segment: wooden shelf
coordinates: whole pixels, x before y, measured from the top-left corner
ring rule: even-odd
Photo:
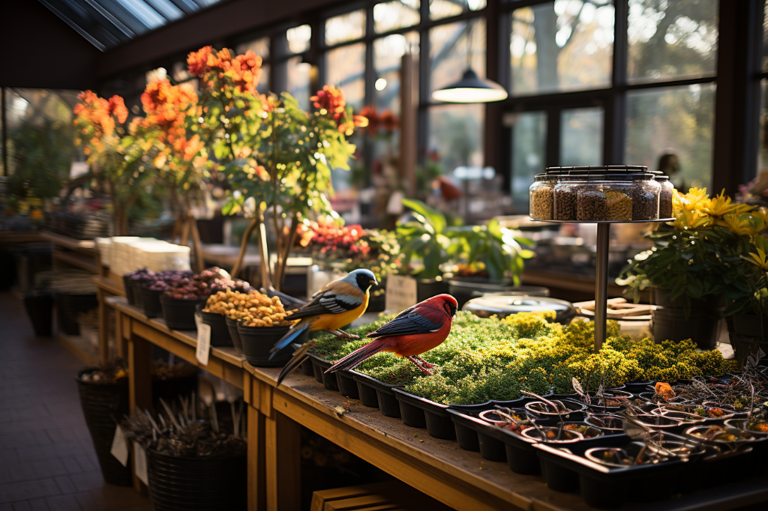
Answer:
[[[80,240],[73,238],[48,231],[42,231],[40,234],[41,237],[55,245],[67,248],[73,250],[88,253],[92,255],[98,255],[99,252],[96,246],[96,242],[93,240]]]
[[[504,463],[485,460],[477,453],[462,450],[454,440],[443,440],[430,437],[426,430],[405,426],[400,419],[386,417],[377,409],[364,407],[361,402],[326,389],[313,378],[296,371],[277,388],[276,380],[281,368],[253,367],[232,348],[212,348],[208,366],[201,366],[196,359],[197,333],[170,330],[161,319],[147,319],[139,309],[127,305],[125,298],[112,297],[104,299],[117,313],[118,343],[130,365],[131,406],[140,409],[151,402],[149,344],[157,345],[243,389],[248,408],[248,451],[249,509],[294,509],[300,490],[300,478],[296,475],[300,462],[300,426],[304,426],[424,493],[456,509],[477,511],[521,509],[535,511],[592,510],[578,494],[553,492],[547,488],[541,477],[516,474]],[[763,477],[654,503],[652,509],[662,511],[726,510],[768,501],[768,490]],[[621,508],[627,511],[649,510],[648,504],[629,504]],[[348,409],[342,414],[336,413],[339,405]]]
[[[53,248],[52,257],[55,261],[59,261],[95,274],[99,274],[99,266],[94,258],[72,251],[64,251],[56,247]]]

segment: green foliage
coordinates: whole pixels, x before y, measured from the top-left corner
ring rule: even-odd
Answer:
[[[713,226],[701,229],[676,230],[668,225],[663,225],[656,231],[645,236],[654,241],[654,247],[650,250],[638,254],[623,270],[616,283],[628,286],[628,292],[637,303],[640,291],[650,288],[658,289],[665,292],[674,300],[681,299],[685,315],[689,313],[692,299],[702,300],[723,296],[730,301],[749,291],[745,283],[736,277],[729,267],[731,263],[740,261],[745,238],[737,235],[725,227]]]
[[[524,249],[522,245],[531,245],[532,241],[524,238],[516,237],[512,231],[501,226],[497,220],[491,220],[486,225],[472,226],[451,225],[442,213],[419,201],[404,198],[403,204],[412,210],[414,219],[406,223],[398,224],[396,232],[404,256],[402,261],[403,267],[408,268],[415,256],[421,259],[424,268],[417,273],[420,278],[431,279],[442,275],[441,266],[452,259],[465,259],[468,265],[482,264],[492,280],[500,281],[510,274],[518,285],[519,277],[523,270],[524,260],[535,255],[531,250]]]
[[[9,178],[9,192],[11,196],[23,197],[32,196],[42,199],[56,197],[68,178],[70,167],[75,155],[73,127],[70,123],[56,122],[46,119],[27,119],[17,128],[9,132],[9,141],[12,148],[15,171]]]
[[[478,404],[492,399],[505,400],[519,398],[522,391],[572,393],[572,378],[577,378],[585,390],[596,390],[599,385],[610,387],[633,381],[660,380],[670,381],[702,374],[719,376],[731,369],[731,362],[723,359],[719,350],[700,352],[691,341],[655,343],[650,339],[635,341],[621,333],[617,322],[609,322],[607,343],[598,354],[593,353],[594,327],[592,322],[574,321],[567,328],[535,314],[521,313],[499,320],[495,318],[482,319],[465,312],[458,312],[449,337],[439,346],[421,356],[435,365],[432,376],[425,376],[412,362],[389,353],[378,353],[356,368],[363,373],[389,384],[404,385],[407,391],[443,404]],[[328,334],[319,337],[314,352],[329,360],[336,360],[367,343],[365,336],[391,318],[382,316],[377,322],[350,331],[361,336],[361,340],[345,341]]]

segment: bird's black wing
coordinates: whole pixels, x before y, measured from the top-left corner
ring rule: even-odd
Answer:
[[[318,295],[310,302],[297,311],[285,318],[291,320],[324,314],[339,314],[353,310],[361,306],[363,302],[362,298],[349,295],[337,295],[330,290],[326,291]]]
[[[408,312],[410,313],[397,315],[393,320],[366,336],[370,338],[379,338],[397,336],[423,334],[433,332],[440,329],[443,325],[434,323],[425,317],[416,312]]]

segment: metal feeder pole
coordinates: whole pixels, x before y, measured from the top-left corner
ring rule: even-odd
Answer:
[[[594,328],[595,326],[595,353],[600,351],[606,338],[607,312],[608,259],[610,232],[610,223],[597,223],[597,230],[596,253],[596,279]]]

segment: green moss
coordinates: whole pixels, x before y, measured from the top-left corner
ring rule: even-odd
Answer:
[[[390,353],[380,353],[366,360],[357,370],[385,383],[404,386],[407,391],[442,404],[474,404],[492,400],[509,400],[521,397],[521,391],[572,393],[572,378],[577,378],[585,390],[596,390],[600,384],[606,387],[616,386],[626,382],[654,380],[671,381],[703,374],[718,376],[732,369],[732,362],[723,359],[718,350],[700,352],[692,341],[654,343],[652,339],[636,341],[621,333],[618,324],[612,320],[608,324],[608,339],[600,353],[594,354],[594,326],[592,322],[575,321],[566,327],[550,322],[538,315],[522,313],[502,319],[481,319],[469,313],[458,312],[449,337],[439,346],[421,356],[435,365],[432,376],[426,376],[411,362]],[[374,323],[349,331],[361,336],[360,340],[341,340],[329,334],[320,336],[313,351],[329,360],[336,360],[368,342],[364,336],[392,318],[383,317]]]

